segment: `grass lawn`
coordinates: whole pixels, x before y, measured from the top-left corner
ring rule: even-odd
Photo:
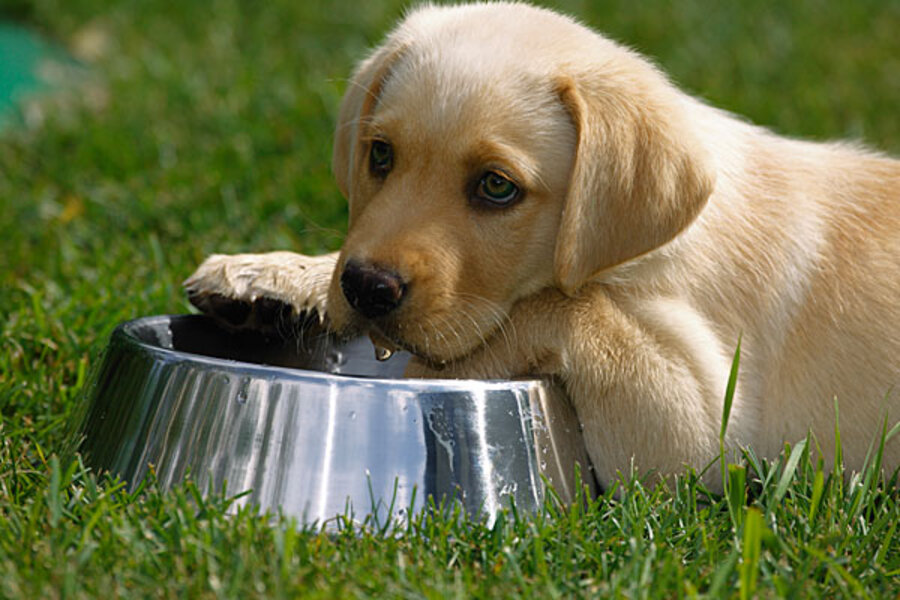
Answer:
[[[630,483],[621,500],[603,498],[563,508],[550,502],[545,513],[531,518],[505,513],[492,525],[434,516],[419,517],[402,530],[353,529],[329,535],[276,516],[226,515],[228,498],[202,498],[190,484],[163,494],[151,485],[134,494],[62,457],[86,378],[114,325],[128,318],[189,310],[179,284],[207,253],[291,249],[314,254],[339,247],[347,211],[329,173],[331,128],[350,67],[401,13],[403,2],[391,0],[313,2],[298,0],[0,0],[0,15],[13,16],[81,55],[91,74],[81,88],[0,133],[0,598],[159,597],[422,597],[684,596],[895,597],[900,593],[900,493],[873,470],[850,478],[824,476],[811,442],[800,442],[772,464],[749,458],[745,467],[734,467],[730,494],[710,498],[689,474],[673,489],[646,489]],[[685,89],[783,133],[811,138],[857,138],[888,152],[900,153],[900,1],[890,0],[843,2],[766,0],[724,3],[609,0],[603,3],[571,0],[554,5],[650,55]]]

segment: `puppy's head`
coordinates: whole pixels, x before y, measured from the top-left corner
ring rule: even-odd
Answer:
[[[349,229],[329,292],[329,316],[337,330],[354,326],[372,330],[425,359],[438,363],[464,356],[497,332],[515,301],[553,284],[571,293],[591,277],[666,243],[693,220],[709,195],[711,184],[702,155],[684,122],[681,96],[646,62],[566,18],[522,4],[493,3],[449,8],[425,8],[411,14],[357,70],[342,103],[335,139],[334,170],[340,188],[349,201]]]

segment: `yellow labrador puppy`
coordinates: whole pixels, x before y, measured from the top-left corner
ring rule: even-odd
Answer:
[[[298,314],[315,307],[335,331],[368,331],[380,347],[411,350],[410,376],[502,378],[538,374],[554,376],[565,387],[583,424],[587,447],[601,484],[632,468],[671,476],[689,466],[701,470],[716,458],[726,382],[737,341],[743,335],[741,373],[725,442],[730,449],[748,446],[767,458],[813,431],[826,456],[834,454],[835,400],[839,407],[844,460],[857,469],[884,426],[900,417],[900,295],[900,162],[852,146],[816,144],[780,138],[679,92],[650,62],[561,15],[521,3],[495,3],[414,10],[357,69],[342,104],[335,136],[333,166],[339,187],[349,201],[349,231],[341,252],[316,258],[286,253],[210,257],[185,284],[193,302],[206,311],[245,326],[258,327],[274,301]],[[884,449],[887,467],[900,466],[900,444],[894,439]],[[715,487],[719,477],[713,467],[707,480]]]

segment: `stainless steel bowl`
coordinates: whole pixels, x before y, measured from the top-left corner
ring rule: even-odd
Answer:
[[[163,490],[181,482],[189,473],[202,489],[224,490],[234,495],[250,490],[238,502],[295,515],[310,523],[352,513],[357,519],[374,512],[381,518],[424,507],[430,495],[438,505],[446,499],[462,502],[469,513],[490,516],[513,500],[518,510],[537,510],[543,503],[546,477],[563,500],[572,499],[576,462],[585,480],[592,478],[576,418],[564,395],[551,383],[538,380],[497,381],[400,379],[408,355],[400,354],[379,363],[367,338],[343,343],[313,327],[291,341],[267,339],[257,334],[227,332],[202,315],[147,317],[122,324],[115,330],[89,394],[81,449],[89,466],[117,474],[134,487],[153,469]]]

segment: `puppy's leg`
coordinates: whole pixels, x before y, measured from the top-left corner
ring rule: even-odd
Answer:
[[[325,318],[327,293],[338,252],[314,257],[288,252],[272,252],[261,254],[213,255],[206,259],[183,284],[190,302],[202,311],[235,328],[269,330],[316,312],[320,322]]]
[[[653,473],[668,480],[691,466],[699,472],[712,464],[703,480],[713,489],[722,488],[714,460],[718,453],[718,438],[724,389],[717,384],[725,379],[707,377],[710,370],[721,371],[725,378],[729,364],[724,358],[709,366],[710,350],[699,343],[696,347],[671,343],[670,337],[655,319],[624,311],[608,297],[601,285],[586,286],[574,299],[554,290],[546,290],[519,302],[511,311],[506,331],[493,337],[469,356],[438,369],[415,360],[410,363],[407,374],[420,377],[499,378],[540,375],[553,376],[562,383],[582,424],[585,443],[599,481],[607,487],[621,474],[630,475],[633,466],[640,474]],[[739,412],[736,399],[731,419]],[[741,428],[729,426],[729,434]]]

